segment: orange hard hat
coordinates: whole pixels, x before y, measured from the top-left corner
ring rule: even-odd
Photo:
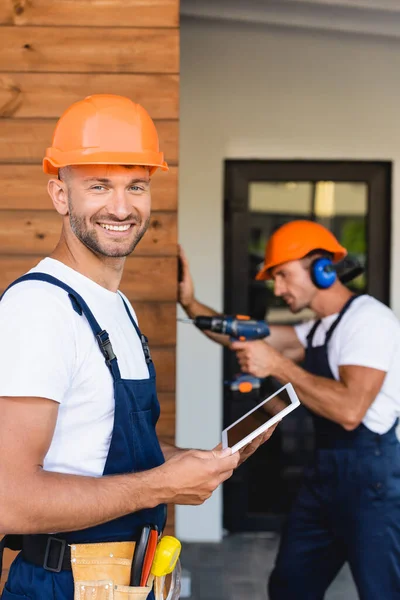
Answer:
[[[99,94],[90,96],[71,105],[60,118],[55,129],[51,147],[47,148],[43,164],[43,171],[48,174],[57,175],[59,168],[71,165],[94,164],[108,164],[148,166],[151,174],[158,168],[169,170],[163,155],[159,150],[158,136],[154,123],[145,109],[128,98],[116,95]]]
[[[315,250],[324,250],[333,254],[333,262],[338,262],[347,255],[347,250],[342,246],[331,232],[323,226],[316,222],[305,220],[296,220],[285,224],[276,230],[269,239],[266,246],[264,265],[256,277],[257,280],[266,280],[271,279],[270,269],[285,262],[301,259],[309,253]]]

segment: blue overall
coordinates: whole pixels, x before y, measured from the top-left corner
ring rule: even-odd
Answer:
[[[331,421],[314,414],[316,448],[314,461],[305,469],[304,481],[285,525],[275,566],[269,581],[269,600],[322,600],[327,589],[343,565],[348,562],[361,600],[392,600],[400,598],[400,446],[395,433],[396,423],[385,435],[376,434],[361,424],[352,432]],[[320,322],[316,323],[308,336],[304,368],[309,372],[322,377],[334,379],[328,360],[328,345],[332,335],[346,311],[357,296],[352,296],[344,307],[327,333],[324,345],[313,347],[313,336]]]
[[[164,459],[155,430],[160,411],[156,390],[155,370],[147,344],[147,340],[141,333],[124,300],[124,304],[134,329],[141,340],[149,372],[149,379],[139,380],[122,379],[119,370],[117,358],[114,354],[107,332],[102,330],[83,298],[67,285],[52,276],[40,273],[31,273],[20,278],[11,285],[28,280],[40,280],[64,289],[69,296],[73,309],[79,314],[86,318],[105,358],[114,382],[115,415],[112,435],[103,475],[121,474],[146,470],[162,465]],[[6,587],[1,596],[2,600],[73,600],[74,594],[72,572],[68,570],[62,570],[58,573],[52,572],[24,560],[21,552],[11,566]],[[133,541],[138,539],[142,526],[147,523],[155,523],[161,532],[165,525],[166,513],[166,505],[160,505],[155,508],[142,510],[97,526],[69,533],[55,534],[55,537],[65,539],[67,544],[116,541]],[[151,593],[149,600],[155,597]]]

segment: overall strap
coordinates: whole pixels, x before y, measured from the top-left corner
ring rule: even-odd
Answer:
[[[357,298],[361,296],[361,294],[358,295],[356,294],[350,297],[341,310],[337,318],[331,326],[326,334],[325,343],[326,346],[332,335],[342,319],[344,315],[347,311],[351,305]]]
[[[321,322],[321,320],[320,319],[315,322],[307,336],[307,347],[312,347],[312,343],[313,341],[314,335]]]
[[[119,293],[124,305],[126,311],[133,326],[134,327],[141,342],[143,351],[148,368],[150,377],[155,376],[155,371],[154,364],[152,360],[150,351],[148,343],[148,338],[143,334],[141,332],[131,313],[131,312],[124,298],[121,293]]]
[[[361,296],[361,295],[354,295],[350,297],[341,310],[338,316],[329,329],[326,334],[325,339],[324,345],[326,346],[339,323],[350,306],[355,299]],[[307,336],[307,346],[311,348],[314,335],[321,322],[321,318],[314,323],[312,328]]]
[[[112,375],[115,380],[120,379],[120,373],[117,358],[114,353],[108,333],[102,329],[84,299],[72,288],[60,280],[45,273],[36,272],[29,273],[19,278],[9,285],[0,297],[0,301],[8,290],[15,285],[22,282],[31,280],[47,282],[60,288],[66,291],[71,302],[73,309],[80,315],[84,314],[97,341],[106,363]]]

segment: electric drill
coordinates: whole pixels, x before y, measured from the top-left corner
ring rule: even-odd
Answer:
[[[228,316],[224,315],[218,316],[198,316],[193,319],[179,319],[181,322],[192,323],[201,330],[208,331],[219,334],[228,335],[232,341],[248,341],[262,339],[270,335],[270,330],[268,324],[264,321],[254,320],[247,316],[243,315]],[[247,393],[253,390],[260,388],[260,381],[258,378],[248,374],[240,374],[234,378],[234,380],[227,383],[232,391],[237,391],[243,393]]]

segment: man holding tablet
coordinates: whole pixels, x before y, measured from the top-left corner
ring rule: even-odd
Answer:
[[[134,309],[119,288],[126,260],[146,233],[151,215],[151,178],[156,169],[168,170],[153,121],[145,109],[128,98],[112,94],[96,94],[75,102],[61,115],[43,162],[44,172],[50,176],[47,189],[62,224],[59,240],[51,255],[40,261],[31,271],[13,282],[0,298],[0,365],[0,535],[7,534],[0,542],[0,562],[3,547],[22,550],[14,560],[1,599],[6,600],[54,600],[130,598],[154,600],[154,591],[137,585],[137,561],[133,560],[133,578],[129,577],[134,549],[150,525],[161,534],[164,528],[167,504],[201,505],[238,465],[272,434],[272,427],[240,451],[180,449],[158,439],[156,427],[161,409],[157,398],[155,369],[145,335],[141,334]]]
[[[315,458],[305,471],[304,482],[285,526],[277,559],[269,584],[270,600],[322,600],[327,589],[345,562],[349,563],[360,597],[364,600],[400,598],[400,446],[395,432],[400,406],[400,324],[390,309],[368,295],[355,295],[339,281],[334,266],[348,253],[327,229],[312,221],[293,221],[276,230],[267,243],[264,266],[257,276],[259,280],[273,279],[275,295],[282,297],[294,314],[308,307],[316,314],[316,320],[296,326],[271,326],[271,336],[261,341],[229,343],[229,339],[207,333],[210,337],[235,349],[242,371],[263,378],[271,375],[284,384],[291,382],[301,401],[311,412],[314,420],[316,447]],[[195,299],[187,261],[182,253],[183,279],[180,285],[180,302],[190,317],[215,313]]]

